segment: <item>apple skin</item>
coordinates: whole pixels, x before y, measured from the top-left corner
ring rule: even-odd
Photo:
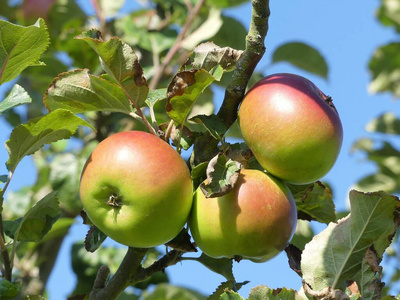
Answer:
[[[286,247],[293,235],[297,224],[297,212],[295,203],[291,192],[282,182],[270,175],[258,170],[242,169],[234,188],[229,193],[217,198],[206,198],[200,188],[196,190],[191,215],[189,219],[189,227],[196,245],[207,255],[216,258],[235,258],[239,257],[257,262],[264,262],[275,256]]]
[[[180,231],[188,219],[192,204],[193,188],[189,169],[179,154],[169,145],[159,138],[149,133],[138,131],[116,133],[102,141],[94,150],[88,159],[83,170],[80,183],[80,197],[84,208],[92,223],[111,238],[120,243],[132,247],[148,248],[163,244],[174,238]],[[110,199],[115,199],[119,206],[114,206],[109,204]]]
[[[305,78],[294,74],[282,73],[268,76],[258,82],[249,90],[241,104],[238,114],[239,126],[245,141],[263,168],[275,176],[289,183],[296,184],[304,184],[313,182],[324,176],[333,166],[339,154],[343,138],[343,130],[339,116],[329,97],[325,96],[312,82]]]

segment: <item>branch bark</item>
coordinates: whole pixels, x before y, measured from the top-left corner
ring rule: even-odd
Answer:
[[[252,0],[252,13],[251,22],[248,34],[246,37],[246,47],[242,56],[238,62],[233,73],[231,81],[226,89],[223,102],[217,114],[228,128],[234,123],[237,118],[238,108],[244,96],[248,82],[258,63],[264,55],[265,51],[264,41],[268,31],[268,22],[270,14],[269,0]],[[202,162],[209,160],[218,153],[217,145],[218,141],[212,139],[208,133],[205,133],[195,141],[193,153],[191,160],[192,164],[196,165]]]

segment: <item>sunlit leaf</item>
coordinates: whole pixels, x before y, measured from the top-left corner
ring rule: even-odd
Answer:
[[[30,120],[28,123],[17,126],[12,132],[10,138],[6,143],[6,147],[10,157],[7,162],[7,167],[9,171],[13,171],[23,157],[32,154],[38,150],[44,145],[63,139],[70,138],[75,132],[79,126],[87,126],[91,127],[87,122],[67,110],[60,109],[52,112],[42,117]]]
[[[156,286],[154,290],[150,293],[146,291],[143,296],[143,300],[174,300],[178,299],[191,300],[205,300],[208,298],[195,291],[179,287],[164,283],[163,283]]]
[[[67,109],[73,112],[78,113],[90,111],[101,111],[120,112],[128,114],[133,110],[129,99],[121,88],[115,84],[102,78],[91,75],[86,68],[85,70],[77,70],[60,74],[49,87],[44,97],[44,104],[49,111],[61,108]]]
[[[291,289],[284,288],[280,289],[272,289],[267,286],[266,286],[260,285],[262,286],[257,286],[251,289],[248,300],[295,300],[297,295],[297,293],[295,290]]]
[[[49,44],[49,38],[46,26],[43,19],[39,19],[34,25],[25,27],[13,24],[4,20],[0,20],[0,72],[0,84],[11,80],[15,78],[26,68],[30,66],[44,65],[39,60],[40,57],[47,48]]]
[[[353,279],[357,273],[361,271],[363,260],[367,250],[373,245],[378,258],[382,258],[383,253],[390,243],[391,239],[399,224],[399,199],[383,192],[367,193],[366,194],[352,190],[350,194],[351,213],[346,217],[338,221],[338,224],[330,223],[328,227],[319,234],[315,236],[311,242],[307,244],[302,254],[301,267],[303,278],[313,291],[320,291],[327,287],[344,291],[347,285],[347,281]]]
[[[380,1],[381,5],[377,11],[377,16],[378,18],[382,23],[383,24],[387,26],[393,26],[396,28],[397,32],[400,32],[400,4],[398,1],[386,0],[382,0]]]
[[[287,62],[297,67],[320,76],[324,78],[328,78],[328,66],[324,58],[319,51],[312,47],[304,43],[300,42],[293,42],[289,43],[286,43],[280,46],[274,51],[272,59],[274,63],[279,62]]]
[[[166,88],[162,88],[160,89],[152,90],[150,91],[146,100],[146,104],[150,107],[152,107],[159,101],[165,100],[167,97],[167,90]]]
[[[33,242],[40,242],[60,216],[61,212],[59,206],[58,200],[54,192],[52,192],[33,205],[23,217],[14,221],[5,221],[5,233],[15,240],[26,242],[28,241]]]
[[[378,118],[374,119],[367,124],[366,129],[367,131],[372,132],[376,132],[383,133],[400,135],[400,119],[396,117],[394,113],[388,112],[390,113],[385,113],[379,116]]]
[[[221,10],[217,9],[213,6],[210,9],[209,14],[207,18],[204,22],[182,41],[182,47],[188,50],[194,49],[197,45],[206,40],[210,39],[218,32],[221,27],[223,23],[221,16]]]
[[[16,84],[12,89],[6,98],[1,102],[0,103],[0,115],[12,108],[20,105],[29,103],[33,100],[31,98],[25,90],[20,85]]]
[[[398,83],[400,80],[400,72],[398,71],[400,68],[400,43],[391,43],[377,49],[369,63],[369,68],[371,72],[372,76],[372,81],[369,86],[369,90],[373,93],[382,92],[389,92],[393,93],[395,97],[400,97],[400,86]]]
[[[131,100],[139,106],[142,106],[147,97],[148,92],[148,88],[146,80],[143,75],[143,70],[139,63],[138,57],[130,46],[117,37],[113,37],[106,41],[102,40],[100,31],[94,30],[86,31],[76,38],[81,39],[87,42],[96,52],[99,55],[102,67],[118,84]]]
[[[173,79],[168,87],[167,98],[167,104],[166,109],[169,116],[179,124],[183,124],[188,116],[193,105],[203,91],[215,80],[211,74],[207,71],[202,69],[197,70],[179,72]]]

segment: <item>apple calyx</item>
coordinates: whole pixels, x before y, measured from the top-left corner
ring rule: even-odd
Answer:
[[[110,195],[108,201],[107,200],[107,205],[109,205],[113,207],[121,207],[122,205],[121,201],[121,197],[120,197],[116,194],[114,193]]]

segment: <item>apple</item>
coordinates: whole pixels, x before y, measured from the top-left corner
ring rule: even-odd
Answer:
[[[120,243],[132,247],[148,248],[163,244],[171,240],[180,232],[187,220],[192,206],[193,190],[189,169],[180,155],[168,144],[159,138],[149,133],[138,131],[130,131],[115,134],[107,138],[97,145],[85,164],[80,181],[80,197],[85,211],[93,224],[111,238]]]
[[[289,183],[296,184],[304,184],[313,182],[324,176],[333,166],[339,154],[343,138],[343,131],[341,121],[330,97],[328,97],[306,78],[294,74],[282,73],[268,76],[256,83],[245,96],[239,109],[238,116],[239,125],[245,142],[253,152],[260,165],[273,175]]]
[[[228,194],[215,198],[206,198],[200,187],[195,192],[192,211],[189,220],[189,225],[192,236],[197,246],[208,256],[216,258],[240,258],[249,259],[255,262],[263,262],[269,260],[285,248],[293,236],[297,221],[297,210],[292,194],[284,183],[270,175],[258,170],[242,169],[234,187]]]

